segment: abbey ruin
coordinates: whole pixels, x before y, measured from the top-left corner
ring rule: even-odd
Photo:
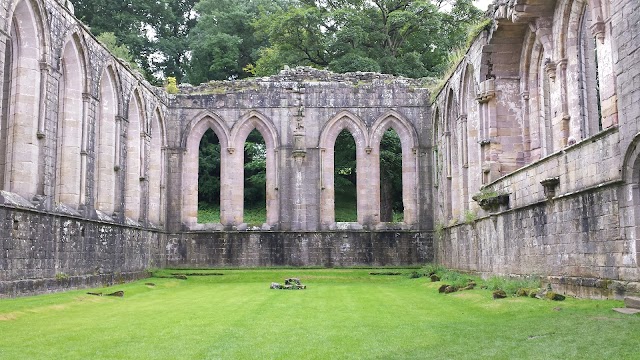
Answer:
[[[640,291],[640,4],[635,0],[520,0],[498,1],[489,11],[494,20],[477,36],[455,70],[433,94],[422,81],[369,73],[338,74],[306,68],[286,69],[273,77],[182,86],[175,96],[152,86],[106,49],[74,15],[70,0],[1,0],[0,12],[1,64],[0,191],[0,298],[106,284],[144,277],[148,268],[177,267],[338,266],[411,265],[436,262],[451,268],[481,273],[519,276],[538,275],[569,294],[612,298]],[[244,140],[256,128],[265,140],[267,222],[255,228],[243,222]],[[213,129],[221,145],[220,223],[198,224],[198,148],[205,131]],[[357,223],[335,222],[334,151],[336,138],[343,129],[351,133],[357,146]],[[394,129],[401,140],[403,223],[383,222],[380,215],[380,141],[386,129]]]

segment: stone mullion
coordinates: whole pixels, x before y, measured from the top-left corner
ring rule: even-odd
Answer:
[[[83,101],[81,132],[80,157],[80,179],[79,202],[79,209],[85,207],[87,202],[86,200],[87,184],[87,166],[88,144],[89,110],[90,102],[92,98],[91,94],[83,93],[82,97]]]
[[[40,164],[38,167],[38,179],[37,192],[34,201],[40,203],[46,199],[46,193],[48,192],[45,188],[45,184],[50,183],[55,183],[54,180],[47,179],[47,163],[46,148],[52,141],[56,141],[51,137],[47,137],[47,116],[53,110],[57,113],[58,109],[48,109],[47,106],[55,103],[48,103],[47,99],[50,95],[47,90],[51,88],[51,80],[60,78],[52,76],[56,73],[52,67],[46,62],[40,62],[41,78],[41,87],[39,115],[38,122],[37,137],[39,144],[39,153],[38,157]],[[58,106],[56,102],[54,106]]]
[[[222,225],[239,225],[243,223],[244,201],[244,144],[235,144],[235,147],[230,147],[226,149],[227,153],[227,159],[223,162],[229,165],[225,172],[227,188],[227,198],[225,204],[225,223]],[[221,201],[222,199],[222,191],[221,193]],[[223,148],[221,152],[225,150]]]
[[[149,178],[150,162],[145,160],[150,159],[149,155],[151,148],[151,135],[146,131],[141,132],[141,146],[140,150],[141,154],[140,174],[140,194],[141,192],[140,202],[141,210],[140,208],[139,222],[144,224],[148,223],[149,216],[150,189]]]
[[[365,157],[361,160],[364,162],[365,176],[364,182],[366,187],[361,190],[358,185],[358,200],[362,197],[364,207],[363,212],[363,218],[364,222],[360,222],[364,225],[374,226],[381,222],[381,188],[382,184],[380,178],[381,169],[380,168],[380,142],[373,147],[367,147],[365,150]],[[357,170],[357,175],[359,179],[361,173]],[[360,211],[360,207],[357,209]]]

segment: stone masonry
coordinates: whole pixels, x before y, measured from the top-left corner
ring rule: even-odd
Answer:
[[[639,182],[640,172],[637,143],[640,138],[640,119],[639,6],[637,1],[559,1],[498,1],[489,11],[493,20],[477,38],[437,96],[434,106],[435,162],[436,259],[445,266],[490,275],[540,275],[565,292],[586,296],[619,297],[626,292],[640,292]]]

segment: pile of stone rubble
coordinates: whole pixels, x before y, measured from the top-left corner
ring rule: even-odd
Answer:
[[[271,283],[270,289],[274,289],[295,290],[299,290],[306,289],[306,285],[301,284],[300,279],[298,278],[288,278],[284,280],[284,285],[274,282]]]

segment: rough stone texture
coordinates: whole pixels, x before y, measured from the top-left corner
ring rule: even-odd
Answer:
[[[0,273],[0,297],[48,292],[81,287],[106,285],[147,276],[145,269],[162,265],[159,256],[164,235],[159,232],[82,219],[77,217],[14,208],[0,207]]]
[[[340,267],[361,265],[374,266],[399,266],[429,262],[433,260],[432,240],[430,233],[408,231],[398,232],[370,232],[366,231],[356,232],[289,232],[196,232],[168,236],[165,248],[166,265],[170,267],[198,268],[215,267],[309,266]]]
[[[356,144],[358,207],[358,224],[375,230],[380,224],[380,199],[379,144],[385,130],[391,126],[401,138],[403,157],[403,197],[406,229],[417,230],[432,228],[430,179],[427,175],[430,167],[430,119],[429,94],[420,81],[370,73],[337,74],[309,68],[295,68],[271,77],[237,81],[213,82],[196,87],[182,86],[181,91],[172,101],[167,135],[169,146],[175,149],[175,163],[170,161],[172,188],[183,190],[170,193],[169,230],[196,229],[198,146],[203,133],[210,128],[216,133],[223,150],[221,157],[221,225],[229,228],[243,223],[243,183],[243,149],[247,134],[256,127],[262,134],[267,146],[267,223],[272,229],[297,231],[334,230],[337,226],[334,219],[333,156],[335,138],[344,128],[354,136]]]
[[[433,259],[430,233],[421,233],[415,241],[413,232],[432,229],[430,179],[430,118],[429,95],[422,82],[369,73],[341,75],[310,69],[287,70],[275,77],[244,81],[211,83],[196,87],[183,87],[176,97],[150,85],[122,61],[114,58],[74,16],[72,2],[52,0],[0,0],[0,91],[2,102],[0,136],[0,218],[7,222],[0,232],[0,295],[5,296],[28,294],[136,278],[148,267],[190,263],[200,258],[203,266],[275,264],[410,264]],[[261,231],[221,233],[249,228],[243,221],[242,157],[245,136],[255,127],[263,133],[268,147],[268,218]],[[196,224],[197,198],[197,151],[194,159],[202,132],[210,126],[219,132],[223,146],[222,224]],[[333,219],[332,158],[333,137],[344,127],[358,140],[358,223],[336,224]],[[400,134],[403,146],[405,224],[388,224],[379,222],[379,142],[383,132],[391,126]],[[230,257],[214,257],[208,247],[227,249],[216,242],[176,254],[166,250],[167,237],[188,243],[203,236],[183,231],[215,229],[212,238],[232,241]],[[266,232],[272,229],[306,231],[343,229],[346,241],[329,231],[303,247],[291,241],[300,233]],[[268,253],[255,249],[262,244]]]
[[[552,2],[527,0],[497,2],[488,12],[495,19],[491,27],[479,35],[434,102],[434,128],[436,143],[435,200],[437,237],[436,257],[444,266],[491,275],[542,275],[558,291],[582,296],[616,298],[640,291],[640,244],[638,240],[640,221],[640,150],[637,145],[640,137],[640,78],[639,37],[640,7],[637,1],[586,2],[579,0]],[[508,205],[484,209],[470,198],[475,194],[486,196],[508,195]],[[587,83],[594,80],[596,61],[598,65],[599,95]],[[599,105],[601,119],[593,105]]]

